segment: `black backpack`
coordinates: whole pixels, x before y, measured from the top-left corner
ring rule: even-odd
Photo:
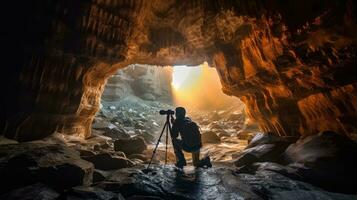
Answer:
[[[181,134],[181,135],[183,142],[183,146],[184,150],[190,152],[199,150],[202,146],[201,139],[201,135],[199,126],[194,122],[188,119],[189,120],[185,120],[183,128],[183,134]]]

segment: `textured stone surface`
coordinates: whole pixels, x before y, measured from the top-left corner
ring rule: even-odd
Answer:
[[[96,186],[105,190],[120,193],[125,197],[129,199],[139,195],[144,199],[148,196],[164,199],[249,199],[253,200],[264,199],[290,199],[294,200],[303,199],[330,199],[328,200],[340,199],[351,200],[356,198],[356,195],[350,195],[328,192],[304,182],[297,181],[282,175],[276,172],[262,169],[257,171],[255,175],[245,174],[238,174],[233,170],[226,167],[215,167],[208,169],[201,169],[185,168],[185,173],[176,170],[170,165],[165,167],[159,166],[153,166],[152,170],[148,173],[143,173],[143,167],[139,167],[119,170],[114,173],[104,182],[100,183]]]
[[[38,143],[23,143],[19,144],[0,145],[0,152],[1,156],[0,161],[0,168],[1,184],[0,193],[13,189],[38,182],[42,182],[58,190],[67,189],[79,185],[88,185],[92,183],[93,168],[93,164],[81,159],[78,152],[61,145],[51,145]]]
[[[238,96],[247,106],[247,114],[260,124],[262,130],[272,132],[277,135],[310,135],[328,129],[347,135],[356,131],[356,113],[357,108],[356,89],[356,6],[353,0],[340,1],[304,0],[283,1],[271,0],[262,1],[198,0],[189,1],[167,0],[146,1],[142,0],[84,1],[43,1],[5,2],[4,7],[8,8],[2,13],[5,27],[3,41],[4,54],[3,66],[8,69],[1,79],[5,86],[3,108],[0,125],[7,137],[23,141],[44,137],[56,131],[86,137],[91,135],[90,125],[99,107],[100,98],[107,78],[119,69],[134,63],[157,65],[176,65],[180,64],[197,65],[206,61],[218,71],[225,94]]]

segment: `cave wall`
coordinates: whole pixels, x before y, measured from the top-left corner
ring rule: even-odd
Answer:
[[[155,0],[151,1],[139,0],[33,0],[19,3],[11,2],[4,3],[6,8],[0,17],[4,24],[1,32],[5,54],[3,63],[6,73],[2,73],[2,81],[5,86],[0,125],[3,133],[8,137],[23,141],[44,137],[56,131],[68,134],[78,134],[84,137],[90,137],[90,125],[99,107],[100,98],[107,78],[112,75],[119,69],[131,64],[172,65],[197,65],[206,61],[219,72],[224,93],[238,97],[246,104],[248,115],[260,124],[263,130],[273,132],[278,135],[309,135],[328,129],[349,135],[356,132],[357,117],[356,80],[356,4],[351,0],[339,1],[327,0],[297,1],[267,0],[263,1],[201,0],[188,1],[168,0]]]

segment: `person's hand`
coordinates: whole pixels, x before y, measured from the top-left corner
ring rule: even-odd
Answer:
[[[174,123],[175,121],[175,120],[173,116],[171,116],[171,123]]]

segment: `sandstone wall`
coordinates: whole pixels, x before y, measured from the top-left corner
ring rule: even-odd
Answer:
[[[1,18],[5,19],[3,36],[6,53],[3,65],[7,70],[2,79],[5,90],[2,106],[1,127],[6,136],[20,140],[30,140],[46,136],[56,131],[72,134],[79,134],[85,137],[90,136],[90,125],[97,110],[102,92],[107,78],[121,68],[133,63],[157,65],[197,65],[206,61],[218,69],[224,92],[239,97],[247,106],[247,113],[260,124],[261,128],[279,135],[303,135],[314,134],[318,131],[329,129],[345,134],[356,132],[356,58],[356,4],[351,0],[342,1],[304,0],[281,1],[273,0],[258,1],[202,0],[187,1],[165,0],[97,0],[93,1],[49,0],[34,0],[18,3],[7,2]]]

